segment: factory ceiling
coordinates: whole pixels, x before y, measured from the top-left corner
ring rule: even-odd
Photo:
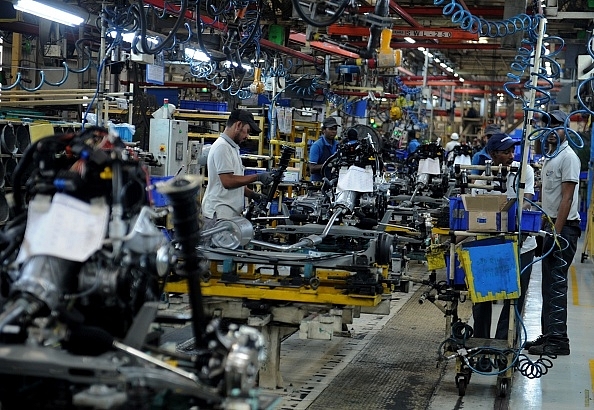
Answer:
[[[368,52],[370,31],[387,27],[392,29],[391,48],[403,50],[403,58],[399,72],[410,85],[420,85],[423,75],[434,85],[456,85],[459,77],[464,78],[466,87],[499,87],[507,80],[526,34],[522,25],[536,24],[530,17],[539,14],[547,16],[545,36],[563,38],[563,43],[553,39],[545,44],[550,50],[561,49],[554,59],[559,65],[561,82],[573,82],[579,75],[576,63],[578,56],[587,54],[586,44],[594,26],[594,8],[589,8],[587,0],[544,0],[537,2],[510,0],[388,0],[388,9],[382,9],[375,1],[359,2],[348,0],[333,2],[313,0],[267,0],[260,2],[201,1],[187,4],[185,25],[178,27],[178,38],[195,34],[197,4],[201,5],[201,18],[209,24],[203,30],[202,41],[208,45],[215,56],[220,55],[224,36],[212,44],[209,34],[227,31],[233,24],[233,10],[223,5],[247,5],[248,13],[252,12],[251,23],[262,26],[262,32],[252,48],[273,55],[289,55],[308,62],[323,62],[324,55],[329,54],[334,63],[341,64],[361,57],[374,59]],[[92,15],[100,16],[103,4],[122,11],[130,4],[121,1],[116,3],[79,0],[74,5],[87,11]],[[169,35],[178,18],[172,15],[167,19],[152,18],[147,22],[148,32]],[[24,22],[9,21],[0,22],[0,30],[6,33],[11,31],[34,32],[36,20],[26,17]],[[183,5],[181,1],[139,0],[138,4],[175,14]],[[282,42],[273,40],[272,26],[283,28]],[[427,73],[423,69],[427,52],[431,53]],[[318,24],[314,27],[302,18],[304,14]],[[510,21],[511,16],[528,15]],[[438,63],[444,63],[452,70],[447,70]],[[95,21],[88,21],[87,25],[96,25]],[[481,29],[476,29],[477,21]],[[73,30],[70,35],[77,36]]]

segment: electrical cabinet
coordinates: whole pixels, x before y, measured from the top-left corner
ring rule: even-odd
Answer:
[[[149,150],[161,164],[161,166],[151,168],[151,174],[157,176],[163,176],[176,175],[187,163],[188,133],[188,123],[184,120],[158,119],[150,119]]]
[[[201,168],[206,164],[201,163],[201,159],[203,151],[203,146],[202,142],[198,141],[189,141],[188,149],[189,159],[188,163],[188,167],[187,174],[200,175],[201,173]]]

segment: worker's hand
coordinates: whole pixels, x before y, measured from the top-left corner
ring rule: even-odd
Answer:
[[[272,183],[274,179],[273,175],[270,173],[268,172],[265,172],[257,174],[257,178],[256,181],[260,182],[265,185],[268,185]]]
[[[251,196],[251,198],[250,199],[254,201],[256,203],[262,203],[266,201],[267,197],[267,196],[261,193],[254,192]]]

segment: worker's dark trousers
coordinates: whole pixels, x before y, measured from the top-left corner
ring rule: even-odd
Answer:
[[[522,313],[525,301],[525,297],[528,289],[531,275],[535,251],[534,249],[520,254],[520,296],[516,301],[516,308],[520,315]],[[509,300],[505,300],[497,325],[495,337],[497,339],[507,339],[509,327],[509,317],[511,304]],[[518,322],[516,319],[516,325]]]
[[[557,245],[553,237],[549,236],[546,237],[543,244],[543,255],[546,255],[542,261],[542,311],[541,318],[542,334],[564,339],[567,339],[567,292],[568,288],[567,275],[577,249],[577,243],[582,231],[579,226],[564,226],[560,233],[559,244]],[[553,252],[549,251],[553,246]]]
[[[474,331],[473,336],[477,338],[490,338],[490,334],[492,315],[492,301],[487,302],[475,303],[473,306]],[[532,268],[532,262],[534,257],[535,251],[531,250],[520,255],[520,292],[521,294],[516,303],[518,309],[521,314],[524,305],[525,297],[529,284]],[[505,300],[498,322],[496,331],[495,338],[500,339],[507,339],[509,323],[510,300]]]

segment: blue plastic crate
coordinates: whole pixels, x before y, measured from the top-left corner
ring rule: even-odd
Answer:
[[[542,211],[536,211],[522,210],[521,229],[522,232],[539,232],[541,228],[542,216]]]
[[[345,112],[349,115],[351,115],[357,117],[364,117],[366,116],[367,104],[367,100],[358,100],[360,101],[350,103],[346,105],[345,110]]]
[[[451,230],[468,230],[469,224],[469,217],[468,212],[464,209],[464,205],[461,197],[453,197],[449,198],[450,202],[450,212],[449,219],[450,221],[449,226]]]
[[[111,126],[112,130],[119,135],[120,139],[125,142],[132,142],[133,140],[133,133],[132,129],[134,128],[128,124],[122,124],[120,125],[115,125]]]
[[[173,176],[150,176],[150,192],[153,206],[158,207],[164,207],[168,205],[167,196],[162,194],[155,189],[155,184],[161,182],[165,182],[175,177]]]
[[[522,210],[521,231],[526,233],[533,232],[539,232],[541,227],[542,211],[536,211]],[[510,208],[508,215],[508,232],[514,232],[518,231],[517,220],[517,203]]]
[[[201,110],[208,111],[227,111],[228,106],[228,102],[201,101],[182,100],[180,103],[180,108],[183,109]]]
[[[278,98],[274,101],[277,106],[286,107],[290,107],[291,105],[291,99],[289,98]],[[257,105],[260,106],[266,105],[270,105],[271,103],[270,99],[265,95],[259,93],[258,98]]]
[[[158,107],[162,106],[164,99],[168,99],[168,103],[178,106],[179,98],[178,94],[180,90],[176,89],[164,88],[163,89],[155,88],[147,88],[147,94],[155,96]]]

